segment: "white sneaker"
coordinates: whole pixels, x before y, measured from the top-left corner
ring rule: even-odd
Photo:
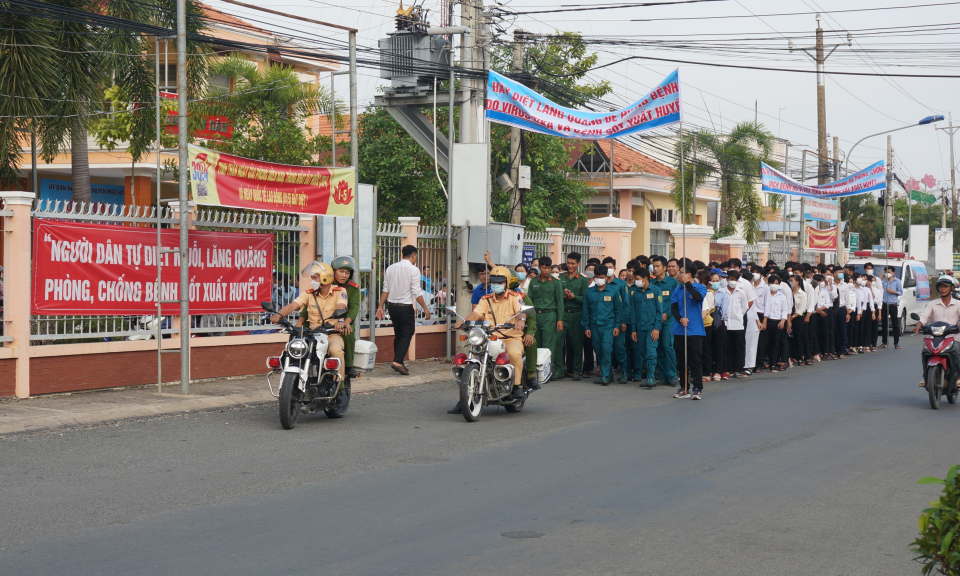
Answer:
[[[691,397],[692,397],[693,400],[701,400],[701,396],[702,392],[700,388],[695,388]]]

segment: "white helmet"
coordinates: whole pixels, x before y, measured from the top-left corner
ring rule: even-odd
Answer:
[[[940,284],[947,284],[952,288],[950,289],[955,289],[957,284],[956,280],[952,276],[942,275],[938,277],[935,285],[938,289]]]

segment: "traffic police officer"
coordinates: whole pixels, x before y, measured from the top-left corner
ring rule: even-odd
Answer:
[[[562,342],[558,342],[560,334],[563,330],[563,321],[559,315],[563,308],[563,288],[561,282],[551,276],[552,260],[548,257],[539,257],[540,275],[531,281],[528,290],[530,298],[536,309],[537,317],[537,325],[536,340],[539,346],[551,350],[555,379],[559,380],[564,378],[562,351]]]
[[[594,279],[595,286],[588,288],[586,292],[581,317],[581,324],[587,328],[586,336],[591,338],[596,352],[601,371],[601,377],[598,383],[605,386],[611,382],[611,357],[613,350],[613,340],[620,332],[620,327],[624,320],[621,312],[622,302],[617,289],[607,284],[607,269],[605,265],[600,265],[595,268],[596,275]]]
[[[657,290],[650,285],[650,274],[648,268],[637,268],[635,272],[635,284],[628,290],[633,315],[631,322],[633,331],[631,335],[634,364],[633,380],[641,381],[643,368],[646,367],[647,373],[646,383],[640,385],[650,389],[656,386],[655,373],[657,344],[663,324],[663,306]]]
[[[659,373],[659,383],[673,385],[677,380],[677,365],[675,352],[673,346],[672,321],[667,321],[667,313],[664,311],[663,318],[664,324],[657,344],[657,365]],[[679,287],[679,281],[667,274],[667,260],[662,256],[654,256],[652,265],[655,278],[651,278],[651,285],[658,294],[662,306],[665,311],[669,310],[672,295],[674,290]]]
[[[334,273],[334,284],[346,291],[348,301],[347,314],[343,321],[346,326],[342,332],[344,340],[345,365],[347,375],[353,378],[358,375],[354,367],[354,352],[356,341],[355,327],[360,308],[361,296],[359,286],[351,280],[356,268],[354,258],[347,256],[342,256],[334,259],[331,263]]]
[[[565,346],[566,366],[572,374],[574,381],[580,381],[583,362],[584,350],[584,331],[580,321],[584,295],[589,284],[589,280],[578,272],[582,256],[576,252],[572,252],[567,255],[566,265],[568,271],[560,276],[560,281],[563,288],[564,329],[562,334],[560,347]]]

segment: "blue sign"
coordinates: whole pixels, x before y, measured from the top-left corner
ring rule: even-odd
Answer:
[[[532,260],[536,257],[535,254],[535,245],[523,245],[522,252],[522,263],[529,268],[532,264]]]
[[[488,73],[486,108],[485,115],[487,120],[518,127],[527,130],[560,137],[579,139],[607,139],[641,132],[681,121],[682,117],[678,71],[676,69],[643,98],[620,110],[599,113],[576,110],[559,105],[521,84],[492,71]]]
[[[72,182],[48,179],[42,179],[40,183],[40,200],[44,200],[68,202],[73,201],[73,189]],[[125,202],[125,187],[120,185],[91,183],[91,202],[124,206]]]

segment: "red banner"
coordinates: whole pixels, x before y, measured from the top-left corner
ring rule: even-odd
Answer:
[[[819,230],[808,225],[805,225],[805,236],[804,249],[809,251],[832,252],[836,252],[837,248],[837,227]]]
[[[161,300],[179,300],[180,252],[161,253],[162,283],[157,284],[157,236],[156,229],[37,220],[34,225],[33,285],[31,313],[37,315],[76,314],[114,315],[155,314],[158,291]],[[269,234],[231,233],[190,230],[189,237],[190,310],[192,314],[208,314],[254,312],[261,311],[260,302],[272,300],[273,237]],[[164,248],[179,247],[179,229],[161,231],[161,241]],[[179,304],[163,304],[162,314],[179,314]]]
[[[189,145],[190,179],[194,201],[199,204],[314,215],[354,216],[356,181],[354,168],[332,168],[284,165],[258,161]]]

